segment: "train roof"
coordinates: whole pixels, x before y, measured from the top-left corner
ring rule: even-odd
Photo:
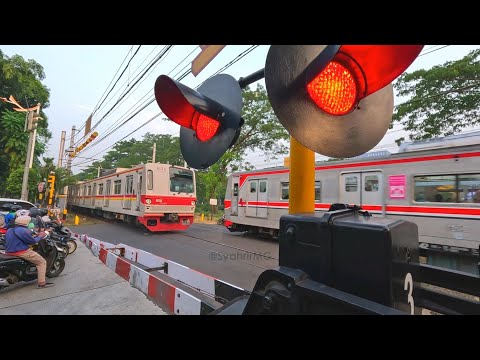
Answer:
[[[476,131],[467,133],[425,140],[409,142],[402,144],[399,148],[398,153],[391,153],[385,150],[368,152],[359,156],[346,159],[331,160],[323,161],[317,161],[314,166],[327,166],[337,164],[341,164],[363,162],[366,160],[379,160],[386,159],[407,158],[411,156],[416,156],[446,153],[451,152],[466,152],[480,149],[480,131]],[[242,174],[247,174],[259,172],[284,170],[288,168],[281,166],[264,168],[249,171],[244,171],[232,173],[237,175]]]
[[[151,165],[156,164],[185,169],[193,171],[191,168],[173,164],[153,163],[139,163],[141,164],[133,165],[129,168],[123,168],[105,169],[101,169],[100,174],[100,176],[93,179],[79,181],[74,185],[80,185],[78,184],[86,183],[98,180],[99,179],[110,177],[110,175],[119,174],[132,171],[133,170],[137,169],[146,165]]]

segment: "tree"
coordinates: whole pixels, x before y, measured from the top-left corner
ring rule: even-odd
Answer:
[[[248,151],[261,151],[272,159],[276,159],[280,155],[284,155],[288,153],[288,144],[289,134],[276,117],[269,101],[267,93],[263,86],[258,85],[256,89],[252,90],[248,88],[243,91],[243,103],[242,116],[244,120],[240,136],[236,142],[224,155],[218,162],[206,170],[201,170],[197,172],[198,183],[204,182],[204,187],[197,187],[197,197],[202,201],[207,201],[211,198],[217,198],[221,188],[225,193],[227,178],[227,174],[230,172],[252,169],[252,165],[244,159]]]
[[[446,62],[442,65],[435,66],[428,70],[424,69],[402,74],[397,80],[394,86],[400,96],[407,96],[411,98],[397,106],[394,113],[391,128],[395,122],[402,124],[404,130],[411,132],[409,140],[420,140],[434,137],[451,135],[460,131],[464,128],[480,124],[480,63],[479,59],[480,49],[471,52],[461,60]],[[401,138],[395,141],[399,144],[405,139]]]
[[[42,82],[46,77],[42,66],[34,60],[26,60],[19,55],[7,56],[0,50],[0,96],[8,98],[11,94],[23,107],[30,107],[40,103],[42,110],[49,106],[49,89]],[[25,114],[11,111],[13,106],[0,101],[0,170],[0,188],[5,191],[8,176],[19,167],[24,165],[29,134],[24,131]],[[47,117],[42,111],[40,115],[43,119],[38,125],[34,164],[39,165],[38,157],[45,151],[45,145],[51,137],[48,127]]]
[[[9,173],[6,182],[6,196],[14,198],[20,198],[21,194],[24,170],[23,167],[19,167]],[[28,186],[28,199],[34,202],[37,196],[37,185],[40,180],[37,168],[32,168],[29,173]]]

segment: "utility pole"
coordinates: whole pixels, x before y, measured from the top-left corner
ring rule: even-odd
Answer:
[[[155,163],[156,157],[156,143],[154,143],[153,146],[153,152],[152,159],[152,163]]]
[[[37,123],[40,118],[39,116],[40,110],[40,103],[38,103],[36,110],[27,112],[27,130],[30,132],[25,163],[22,185],[21,198],[23,200],[28,201],[28,186],[29,170],[32,166],[33,162],[36,136],[36,131]]]
[[[72,127],[71,137],[70,140],[69,155],[74,151],[75,139],[76,128],[74,124]],[[72,158],[69,156],[67,160],[67,168],[70,173],[71,169]]]
[[[64,152],[65,139],[66,135],[66,131],[62,131],[61,135],[61,139],[59,153],[57,165],[57,168],[61,168],[62,166],[62,160]]]
[[[101,164],[99,167],[98,165],[97,178],[101,177],[100,176],[100,173],[102,168]]]

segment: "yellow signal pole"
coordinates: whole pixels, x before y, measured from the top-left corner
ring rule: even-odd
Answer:
[[[315,155],[313,151],[305,147],[292,137],[290,137],[290,159],[289,192],[289,214],[301,213],[315,212]]]

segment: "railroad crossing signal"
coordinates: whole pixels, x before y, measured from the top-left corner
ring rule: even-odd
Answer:
[[[52,174],[50,175],[49,176],[47,182],[49,185],[48,201],[48,205],[51,205],[53,200],[55,187],[54,189],[55,181],[55,176],[56,175]]]
[[[242,103],[242,91],[237,80],[230,75],[220,74],[206,80],[196,91],[164,75],[158,77],[155,84],[155,97],[160,108],[167,117],[181,126],[180,135],[180,140],[182,155],[189,166],[198,169],[203,169],[207,168],[219,160],[226,151],[235,143],[238,138],[243,121],[241,117]]]
[[[43,118],[37,115],[36,111],[28,111],[27,120],[27,127],[28,131],[35,131],[33,130],[37,129],[38,123],[39,120],[43,120]]]
[[[271,105],[279,120],[294,138],[304,146],[320,154],[332,157],[351,157],[363,154],[375,146],[384,136],[390,125],[393,113],[393,87],[390,83],[407,69],[421,51],[424,45],[271,45],[267,56],[265,68],[265,82]]]

